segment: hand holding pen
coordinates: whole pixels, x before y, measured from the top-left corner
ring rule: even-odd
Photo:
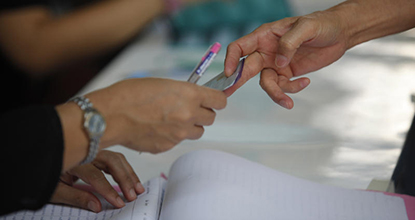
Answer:
[[[216,55],[217,55],[221,48],[221,44],[217,42],[216,42],[208,49],[204,56],[193,71],[188,80],[188,82],[194,83],[198,83],[197,82],[204,73],[208,67],[212,62]]]

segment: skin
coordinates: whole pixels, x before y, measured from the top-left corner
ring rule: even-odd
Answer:
[[[90,93],[84,96],[90,99],[96,109],[102,114],[106,121],[107,127],[99,145],[101,150],[114,145],[121,145],[140,152],[160,153],[170,149],[185,139],[195,140],[200,138],[204,131],[204,126],[211,125],[214,121],[216,114],[214,110],[224,109],[226,105],[226,96],[223,92],[194,84],[186,82],[165,79],[147,78],[125,80],[103,89]],[[87,155],[89,144],[87,134],[82,128],[83,116],[79,106],[73,102],[69,102],[56,107],[59,116],[63,127],[65,149],[63,159],[62,181],[55,192],[51,202],[69,204],[99,212],[102,208],[99,202],[92,194],[71,187],[73,177],[80,178],[94,187],[97,192],[103,195],[105,199],[118,208],[124,206],[118,195],[110,186],[103,176],[101,170],[112,175],[120,185],[123,193],[128,201],[134,200],[137,194],[144,192],[139,180],[128,163],[122,155],[101,151],[94,163],[81,166],[77,166]]]
[[[115,189],[111,185],[106,178],[104,173],[110,174],[119,185],[123,195],[127,201],[132,201],[136,199],[138,194],[144,193],[144,189],[138,177],[126,159],[122,154],[106,150],[102,150],[98,154],[95,160],[91,163],[75,167],[62,174],[61,179],[50,201],[52,203],[69,205],[97,212],[102,211],[102,205],[99,199],[88,189],[81,189],[73,184],[79,179],[90,185],[96,192],[101,195],[111,204],[115,207],[118,208],[125,206],[124,201]]]
[[[260,73],[260,85],[274,102],[288,109],[293,108],[294,102],[286,93],[296,93],[302,90],[310,84],[310,80],[305,77],[293,79],[293,77],[298,77],[325,67],[341,58],[346,51],[356,45],[373,39],[400,32],[415,27],[415,1],[411,0],[349,0],[327,10],[303,16],[286,18],[275,22],[264,24],[251,33],[229,44],[225,61],[225,75],[230,76],[236,68],[240,57],[248,55],[241,78],[234,86],[224,91],[228,97],[251,78]]]
[[[117,48],[131,39],[147,25],[152,19],[165,13],[164,0],[104,0],[61,16],[54,15],[52,11],[46,7],[33,5],[20,8],[0,11],[0,48],[15,65],[20,68],[31,77],[36,78],[42,77],[69,64],[98,56]],[[197,0],[183,0],[182,4],[189,4],[197,2]]]

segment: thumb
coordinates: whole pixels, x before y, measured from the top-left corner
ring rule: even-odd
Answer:
[[[312,40],[316,35],[316,28],[313,26],[314,22],[310,22],[306,19],[298,18],[293,24],[291,28],[285,33],[281,37],[279,41],[278,50],[275,59],[275,63],[278,68],[282,68],[287,66],[291,61],[297,50],[303,43]]]
[[[97,197],[91,193],[86,191],[81,190],[65,184],[61,182],[59,182],[57,187],[50,201],[50,203],[71,205],[80,208],[88,210],[95,212],[100,212],[102,208],[101,203]]]

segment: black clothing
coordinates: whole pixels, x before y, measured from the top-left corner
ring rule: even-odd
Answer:
[[[2,178],[0,190],[1,190],[1,204],[0,215],[24,209],[38,210],[49,201],[59,180],[60,175],[62,168],[64,144],[62,130],[60,120],[56,111],[53,106],[33,106],[4,113],[0,116],[1,130],[2,159],[0,163],[1,170],[0,174]]]
[[[408,133],[400,156],[392,177],[395,185],[395,192],[408,195],[415,196],[415,116],[414,116],[411,127]]]
[[[44,94],[44,84],[47,80],[32,79],[11,60],[4,51],[2,51],[0,46],[0,59],[1,81],[1,86],[0,86],[2,94],[11,94],[7,96],[3,96],[3,100],[7,103],[7,109],[2,108],[0,113],[4,113],[8,109],[12,109],[29,105],[34,104],[40,103],[39,101]],[[0,14],[11,10],[25,7],[30,6],[48,6],[49,4],[48,0],[15,0],[11,1],[3,1],[0,5]],[[12,89],[10,92],[10,87]]]
[[[38,103],[43,94],[44,84],[47,80],[39,80],[31,79],[10,60],[0,48],[0,66],[2,102],[0,109],[1,137],[1,174],[0,200],[2,205],[0,209],[0,215],[24,209],[36,210],[40,208],[48,202],[54,191],[58,182],[62,168],[64,146],[62,129],[60,120],[56,111],[52,105],[32,106]],[[15,9],[27,6],[45,6],[49,4],[47,0],[15,0],[11,1],[3,1],[0,5],[0,14],[7,10]]]

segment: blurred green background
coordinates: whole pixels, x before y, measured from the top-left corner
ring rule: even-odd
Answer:
[[[170,17],[172,43],[178,45],[183,44],[188,45],[203,45],[218,41],[223,45],[226,45],[240,37],[249,33],[259,26],[264,23],[270,22],[291,16],[293,14],[290,6],[286,0],[230,0],[226,1],[210,1],[189,6],[182,9]]]

